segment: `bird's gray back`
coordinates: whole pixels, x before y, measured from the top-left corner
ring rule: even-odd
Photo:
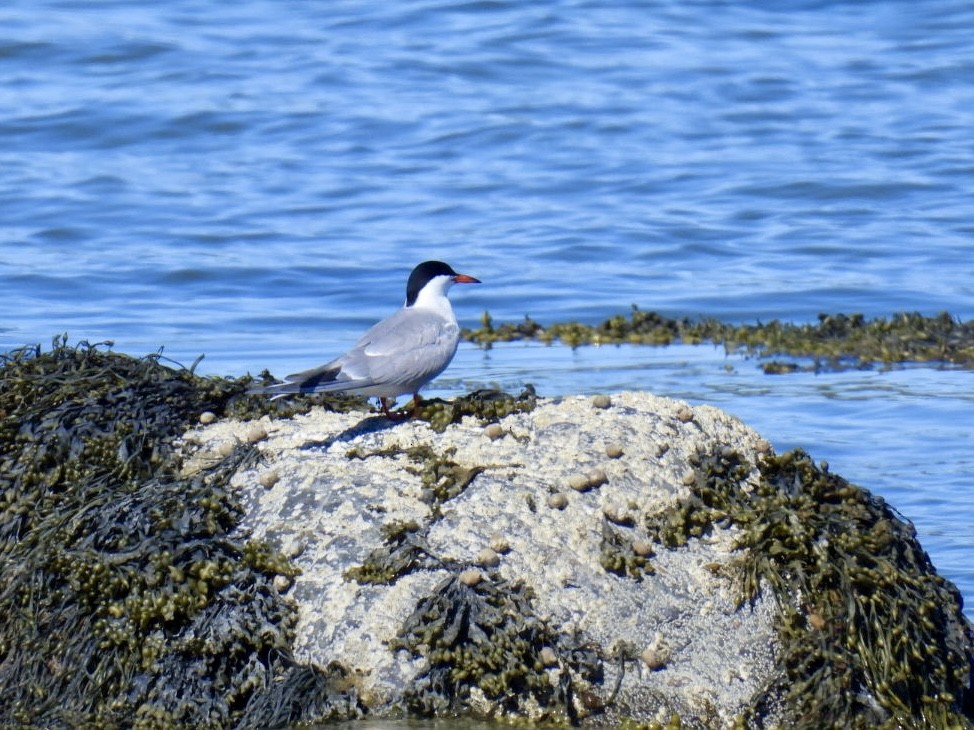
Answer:
[[[408,308],[404,308],[374,326],[364,334],[353,348],[335,362],[341,366],[343,375],[355,380],[369,381],[374,384],[402,387],[401,393],[413,391],[441,373],[448,366],[456,351],[459,339],[459,327],[455,320],[445,318],[438,313]]]

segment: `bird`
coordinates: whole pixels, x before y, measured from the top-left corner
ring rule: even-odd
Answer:
[[[429,260],[416,265],[408,277],[404,306],[372,327],[347,352],[321,366],[287,376],[285,382],[257,388],[250,392],[269,394],[276,398],[291,394],[342,393],[378,397],[383,413],[390,419],[389,400],[410,392],[413,396],[413,415],[420,405],[419,390],[445,370],[452,360],[458,347],[460,328],[447,294],[452,285],[482,283],[476,277],[456,272],[451,266],[441,261]]]

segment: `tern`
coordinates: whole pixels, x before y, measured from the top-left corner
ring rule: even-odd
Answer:
[[[414,414],[420,402],[418,391],[445,370],[452,360],[458,347],[460,329],[446,292],[455,284],[481,283],[477,278],[454,271],[448,264],[439,261],[425,261],[414,268],[408,278],[405,303],[401,309],[371,327],[350,350],[324,365],[287,376],[285,382],[253,390],[278,397],[290,394],[347,393],[379,398],[383,413],[391,418],[388,401],[404,394],[412,393]]]

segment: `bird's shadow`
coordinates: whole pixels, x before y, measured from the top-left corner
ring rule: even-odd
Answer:
[[[326,449],[336,443],[350,441],[362,435],[373,433],[388,429],[400,424],[402,420],[389,418],[383,415],[369,415],[350,427],[326,439],[306,441],[298,448],[302,450],[321,449]]]

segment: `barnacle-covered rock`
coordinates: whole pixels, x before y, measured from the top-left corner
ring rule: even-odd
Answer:
[[[372,714],[470,715],[650,727],[676,722],[702,727],[815,724],[807,718],[828,717],[830,724],[856,726],[879,720],[907,724],[935,715],[944,722],[967,722],[971,641],[956,593],[922,560],[910,532],[893,513],[872,513],[864,491],[841,482],[827,489],[798,452],[777,456],[758,434],[722,411],[636,393],[619,393],[607,409],[592,409],[590,398],[537,399],[533,409],[498,417],[501,427],[516,438],[486,440],[477,417],[434,427],[421,420],[394,423],[318,411],[289,421],[277,419],[257,446],[282,476],[270,490],[260,485],[258,468],[241,469],[234,481],[248,510],[243,522],[255,537],[282,540],[296,533],[314,536],[295,562],[301,569],[288,593],[303,606],[296,631],[295,656],[316,664],[336,659],[356,680],[358,695]],[[904,656],[885,656],[918,640],[931,663],[921,684],[904,674]],[[885,581],[900,588],[886,612],[847,593]],[[200,432],[200,449],[247,429],[247,424],[224,421]],[[918,618],[899,633],[879,634],[871,621],[914,610]],[[889,574],[892,558],[867,558],[881,548],[914,557]],[[850,551],[860,539],[863,552],[840,559],[828,547]],[[826,712],[817,704],[841,692],[844,699]],[[832,635],[863,652],[821,643]],[[624,453],[606,454],[606,443],[625,444]],[[843,656],[839,668],[825,661],[824,656]],[[923,597],[915,607],[905,603],[907,594]],[[492,546],[515,546],[501,556]],[[855,620],[843,614],[851,599]]]

